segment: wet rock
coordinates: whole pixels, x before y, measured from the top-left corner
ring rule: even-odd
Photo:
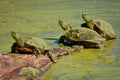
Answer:
[[[36,58],[36,56],[28,54],[17,54],[19,53],[7,54],[5,53],[0,51],[0,79],[3,80],[9,80],[11,78],[15,78],[16,76],[20,76],[19,72],[20,72],[23,67],[30,67],[28,66],[38,69],[44,67],[46,64],[51,63],[51,62],[47,56],[45,56],[41,55],[39,59]]]
[[[63,47],[57,48],[53,48],[52,51],[56,56],[58,59],[59,59],[65,56],[73,54],[77,52],[78,52],[82,51],[80,50],[83,49],[83,46],[75,46],[71,47]]]
[[[15,53],[7,54],[1,51],[0,52],[0,80],[16,80],[17,77],[17,80],[22,80],[20,79],[27,80],[25,79],[32,80],[39,80],[40,76],[44,74],[50,67],[52,63],[47,55],[41,55],[40,58],[36,58],[36,56],[31,54],[26,54],[22,53],[24,54]],[[54,48],[51,50],[57,58],[58,59],[63,58],[61,57],[66,56],[72,54],[74,52],[79,51],[82,49],[80,48],[81,49],[75,48]]]

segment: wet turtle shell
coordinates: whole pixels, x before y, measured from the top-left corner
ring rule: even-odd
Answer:
[[[59,23],[59,24],[63,26],[60,27],[65,27],[63,29],[65,30],[63,36],[62,35],[59,41],[59,43],[67,44],[74,45],[82,45],[87,48],[100,48],[103,41],[105,41],[105,39],[101,37],[98,33],[93,30],[86,28],[81,27],[73,29],[72,30],[71,25],[68,29],[68,24],[66,27],[64,23],[64,22],[60,20]]]
[[[86,14],[82,14],[82,16],[85,21],[86,22],[80,25],[83,27],[89,28],[94,30],[104,38],[106,38],[108,40],[112,39],[116,39],[116,35],[113,30],[112,26],[107,22],[103,20],[93,20]]]

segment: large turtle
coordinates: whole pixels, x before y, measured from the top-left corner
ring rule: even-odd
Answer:
[[[92,20],[88,15],[83,13],[82,16],[85,21],[86,22],[80,25],[83,27],[89,28],[93,30],[94,30],[104,38],[106,38],[106,40],[115,39],[116,39],[116,35],[113,30],[111,25],[107,22],[103,20]]]
[[[71,26],[67,24],[60,20],[59,19],[59,24],[64,31],[64,34],[60,37],[59,42],[59,44],[70,45],[82,45],[86,48],[100,48],[102,45],[103,41],[105,41],[105,39],[98,34],[98,33],[93,30],[87,28],[79,27],[74,29],[73,30]]]
[[[34,37],[22,36],[13,31],[12,30],[11,34],[13,38],[16,42],[12,44],[14,45],[10,48],[12,49],[11,52],[21,51],[22,52],[32,53],[36,55],[37,58],[38,56],[39,58],[40,54],[45,54],[43,55],[47,54],[49,58],[50,58],[52,62],[56,62],[56,59],[50,50],[50,48],[45,42],[43,39]]]

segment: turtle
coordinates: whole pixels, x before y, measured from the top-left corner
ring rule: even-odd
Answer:
[[[112,27],[111,24],[103,20],[94,20],[90,18],[87,14],[83,13],[82,14],[82,18],[84,19],[85,23],[82,23],[81,26],[84,27],[94,30],[104,38],[106,38],[106,40],[116,39],[117,38],[115,32],[114,32]]]
[[[86,28],[81,27],[73,28],[68,24],[62,21],[62,20],[58,20],[60,21],[58,22],[61,27],[64,31],[64,33],[60,38],[58,43],[61,45],[61,44],[70,46],[79,45],[84,46],[84,48],[101,48],[103,45],[103,43],[106,39],[102,37],[96,32],[93,30]]]
[[[47,44],[42,38],[33,37],[29,36],[22,36],[17,33],[13,31],[11,31],[11,34],[13,38],[15,41],[12,46],[11,49],[11,53],[18,52],[16,51],[20,52],[33,53],[38,59],[41,54],[46,55],[47,54],[51,61],[55,63],[56,62],[56,58],[52,53],[49,46]]]

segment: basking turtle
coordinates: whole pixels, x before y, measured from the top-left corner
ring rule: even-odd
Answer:
[[[25,37],[18,34],[13,31],[12,30],[11,34],[13,38],[16,42],[12,44],[14,45],[10,48],[12,49],[11,52],[21,51],[22,52],[32,53],[36,55],[37,58],[38,56],[39,58],[40,54],[45,54],[43,55],[47,54],[51,60],[51,61],[56,62],[55,59],[56,61],[56,59],[52,53],[51,51],[50,53],[50,47],[45,43],[43,39],[34,37],[26,37],[28,36]]]
[[[86,48],[100,48],[102,46],[102,42],[106,40],[105,39],[101,37],[98,33],[93,30],[86,28],[81,27],[73,29],[72,28],[71,26],[67,24],[60,20],[59,19],[59,24],[64,31],[63,37],[62,35],[59,40],[59,44],[72,45],[82,45]]]
[[[85,21],[86,22],[80,25],[83,27],[89,28],[93,30],[94,30],[104,38],[106,38],[108,40],[112,39],[116,39],[116,36],[113,30],[111,25],[107,22],[103,20],[92,20],[88,15],[83,13],[82,16]]]

